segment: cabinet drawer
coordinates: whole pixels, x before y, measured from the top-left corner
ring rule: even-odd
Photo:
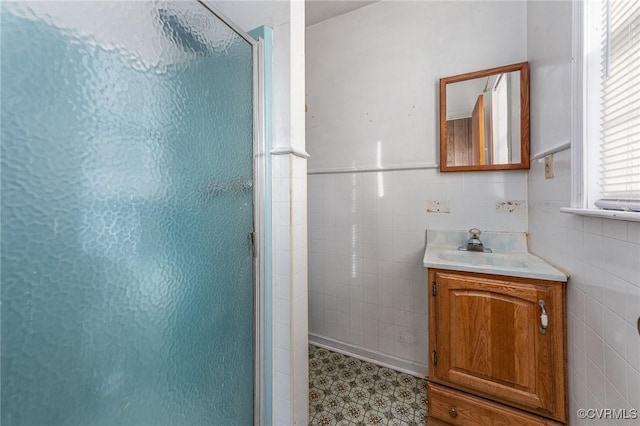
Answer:
[[[465,394],[461,392],[428,382],[428,424],[434,424],[490,426],[510,426],[514,425],[525,426],[561,426],[561,424],[539,416],[524,412],[487,400]]]

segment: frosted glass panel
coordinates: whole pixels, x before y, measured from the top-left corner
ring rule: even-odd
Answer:
[[[2,191],[1,243],[2,353],[2,425],[249,425],[253,423],[253,268],[248,236],[253,227],[252,124],[252,47],[199,3],[87,2],[2,3],[1,25]]]

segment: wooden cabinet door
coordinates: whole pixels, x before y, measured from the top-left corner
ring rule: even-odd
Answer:
[[[430,343],[433,353],[430,380],[559,420],[566,421],[565,392],[564,315],[563,284],[556,282],[437,270],[429,270],[430,285],[435,282],[435,290],[430,297]],[[543,299],[549,320],[548,327],[541,333],[541,308],[538,301]]]

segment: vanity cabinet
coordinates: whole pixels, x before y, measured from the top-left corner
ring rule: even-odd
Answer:
[[[475,425],[508,424],[536,425],[565,423],[567,418],[566,381],[565,283],[545,280],[435,269],[428,269],[429,301],[429,339],[431,355],[428,391],[429,424]]]

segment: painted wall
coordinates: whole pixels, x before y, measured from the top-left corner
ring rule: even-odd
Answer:
[[[389,2],[383,1],[307,28],[307,147],[309,154],[309,323],[312,342],[320,342],[418,374],[427,374],[427,323],[425,271],[422,265],[425,229],[481,229],[525,232],[527,228],[527,172],[441,173],[434,168],[438,151],[438,80],[442,77],[526,60],[526,4],[522,2]],[[377,171],[337,173],[365,167]],[[418,167],[413,170],[390,170],[394,168]]]
[[[528,181],[530,250],[569,272],[571,276],[568,286],[568,345],[570,421],[571,425],[604,424],[604,420],[582,420],[577,417],[576,410],[583,408],[639,409],[640,403],[640,337],[635,324],[640,314],[640,223],[578,216],[559,212],[559,208],[570,205],[571,150],[555,154],[555,178],[545,180],[543,163],[533,162]],[[532,150],[534,154],[567,141],[571,135],[572,5],[570,1],[533,2],[527,4],[528,51],[531,68],[531,120]],[[622,421],[616,424],[640,424],[638,419]]]
[[[383,1],[307,28],[307,131],[310,171],[339,168],[419,165],[434,164],[437,158],[438,127],[438,86],[439,78],[526,60],[526,5],[522,2]]]

